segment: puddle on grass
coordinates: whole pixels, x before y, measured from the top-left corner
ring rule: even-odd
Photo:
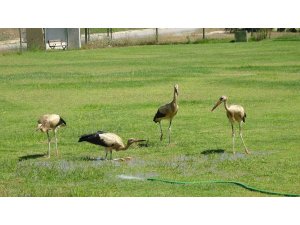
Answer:
[[[63,160],[58,163],[58,167],[60,170],[65,172],[70,171],[75,169],[75,165],[71,162],[64,160]]]
[[[234,160],[243,159],[247,157],[247,155],[243,153],[236,152],[235,154],[231,153],[225,153],[221,155],[220,156],[220,161],[230,160]]]

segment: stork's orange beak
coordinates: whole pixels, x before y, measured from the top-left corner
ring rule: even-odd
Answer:
[[[212,111],[219,106],[219,105],[223,102],[219,100],[211,110]]]

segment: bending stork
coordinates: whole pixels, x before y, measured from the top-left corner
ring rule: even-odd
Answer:
[[[169,103],[159,107],[159,108],[153,119],[153,120],[156,124],[158,122],[160,126],[160,130],[161,134],[160,139],[162,141],[163,134],[161,124],[161,120],[166,119],[170,120],[169,121],[169,126],[168,130],[169,134],[169,142],[170,144],[171,134],[171,126],[173,118],[177,113],[179,107],[177,103],[178,93],[178,85],[177,83],[174,87],[174,93],[172,102]]]
[[[244,142],[242,135],[242,122],[246,123],[245,122],[246,114],[244,109],[242,106],[238,105],[232,105],[228,106],[227,103],[228,98],[225,96],[221,96],[220,98],[211,111],[212,111],[216,108],[223,102],[224,102],[224,104],[227,116],[231,124],[232,130],[232,135],[233,153],[235,154],[234,144],[235,139],[234,122],[237,122],[239,125],[239,134],[245,149],[245,151],[248,155],[250,153],[247,148]]]
[[[132,138],[128,139],[127,143],[125,146],[121,138],[117,135],[116,134],[102,131],[98,131],[95,133],[83,135],[79,138],[78,142],[82,142],[84,141],[97,145],[104,146],[105,148],[105,158],[103,159],[107,159],[107,155],[109,151],[110,153],[110,160],[112,160],[112,150],[120,151],[121,150],[125,150],[129,148],[132,143],[144,141],[146,140]]]
[[[47,133],[48,143],[48,156],[46,157],[50,158],[50,141],[51,141],[49,133],[50,130],[53,130],[55,138],[56,154],[57,155],[58,155],[57,140],[57,131],[59,127],[67,125],[66,124],[66,123],[59,115],[55,114],[46,114],[42,116],[41,116],[39,120],[38,121],[37,131],[39,130]]]

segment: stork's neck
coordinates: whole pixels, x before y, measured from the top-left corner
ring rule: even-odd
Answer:
[[[177,100],[178,96],[175,91],[174,89],[173,101],[172,102],[176,104],[177,104]]]
[[[120,150],[127,150],[130,146],[132,143],[127,143],[125,147],[123,144],[123,146],[118,149]]]
[[[224,101],[224,106],[226,111],[229,111],[228,107],[227,100]]]

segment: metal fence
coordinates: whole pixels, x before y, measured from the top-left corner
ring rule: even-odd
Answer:
[[[85,44],[89,47],[93,48],[94,47],[117,46],[137,45],[152,44],[163,44],[190,43],[197,42],[205,40],[221,39],[230,40],[234,39],[234,34],[223,29],[219,29],[187,28],[159,28],[137,29],[133,29],[122,31],[118,29],[111,28],[103,31],[102,33],[98,33],[93,29],[88,29],[88,35],[85,35]]]
[[[122,28],[81,28],[81,43],[83,48],[100,48],[118,46],[143,45],[154,44],[166,44],[189,43],[225,42],[235,42],[235,29],[231,28],[230,29],[222,28],[147,28],[149,29],[142,28],[138,29]],[[16,28],[10,29],[6,28],[0,29],[0,51],[21,51],[27,49],[26,33],[26,29],[20,29]],[[291,36],[300,39],[300,33],[299,29],[290,30],[282,28],[278,31],[275,29],[261,29],[255,30],[255,28],[250,28],[247,35],[249,41],[257,41],[266,38],[274,39],[287,36]]]

